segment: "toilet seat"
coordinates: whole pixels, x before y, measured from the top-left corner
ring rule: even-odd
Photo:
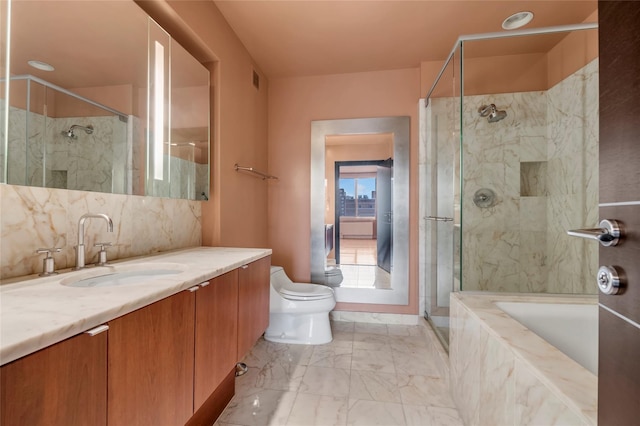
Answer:
[[[324,286],[315,285],[311,284],[296,286],[296,289],[283,287],[278,291],[283,297],[292,300],[312,300],[323,299],[333,297],[333,291]]]
[[[319,300],[328,299],[332,297],[331,293],[326,295],[308,296],[292,295],[284,293],[281,292],[280,294],[284,299],[294,301],[308,301]]]

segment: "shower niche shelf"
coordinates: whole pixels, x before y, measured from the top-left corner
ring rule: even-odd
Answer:
[[[547,161],[537,161],[533,162],[520,162],[520,197],[538,197],[547,195],[546,181],[547,171]]]

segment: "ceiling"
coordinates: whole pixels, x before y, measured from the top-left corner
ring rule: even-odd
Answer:
[[[582,23],[597,10],[597,1],[524,0],[500,1],[474,0],[418,0],[410,1],[394,0],[374,1],[370,0],[350,1],[330,0],[318,1],[298,0],[294,1],[266,0],[257,1],[213,0],[260,68],[269,78],[371,71],[417,67],[423,61],[445,60],[459,35],[502,31],[501,24],[506,17],[516,12],[526,10],[534,12],[535,18],[526,28]],[[537,45],[526,47],[535,51],[547,51],[559,40],[546,37]]]
[[[318,1],[299,0],[291,1],[269,0],[252,1],[236,0],[214,1],[262,71],[270,78],[369,71],[417,67],[423,61],[440,61],[446,58],[459,35],[500,31],[503,19],[516,11],[530,10],[536,14],[528,28],[580,23],[596,11],[597,1],[524,0],[498,1],[477,0],[355,1],[330,0]],[[31,74],[67,88],[104,86],[128,84],[143,88],[146,83],[147,37],[147,17],[134,3],[116,0],[97,1],[30,0],[14,2],[12,9],[11,74]],[[525,43],[517,41],[487,44],[473,53],[477,55],[523,53],[547,51],[558,41],[558,36],[547,36]],[[36,70],[25,64],[30,58],[50,63],[56,67],[54,74]]]

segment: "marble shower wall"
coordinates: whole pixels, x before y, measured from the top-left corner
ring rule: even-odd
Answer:
[[[597,218],[598,192],[598,64],[595,60],[547,91],[471,96],[465,96],[463,110],[462,289],[507,292],[596,293],[596,287],[591,285],[597,266],[597,244],[566,236],[566,229],[594,226]],[[479,106],[492,103],[509,115],[503,120],[493,124],[478,116]],[[473,202],[473,194],[480,188],[491,188],[497,195],[495,204],[488,208],[479,208]]]
[[[61,247],[62,252],[54,254],[57,269],[72,267],[75,263],[75,247],[78,238],[77,231],[79,218],[86,213],[105,213],[114,220],[114,233],[108,233],[104,220],[90,218],[85,224],[86,263],[95,263],[98,251],[94,244],[98,242],[112,242],[113,246],[108,249],[108,259],[113,260],[155,253],[175,249],[201,245],[201,205],[199,201],[159,198],[9,185],[2,184],[0,188],[0,279],[7,279],[41,272],[43,255],[34,253],[38,248]]]
[[[8,166],[8,183],[13,184],[43,186],[79,190],[121,193],[125,193],[128,187],[126,165],[131,155],[132,141],[128,138],[127,123],[114,116],[53,118],[16,108],[10,106],[8,147],[11,157]],[[93,125],[95,131],[90,135],[81,130],[76,130],[77,139],[72,139],[64,136],[60,133],[69,129],[74,123],[84,126]]]
[[[595,279],[597,273],[599,243],[565,235],[568,229],[597,227],[598,222],[599,184],[598,176],[599,158],[599,125],[598,60],[596,59],[551,89],[547,93],[547,118],[548,122],[547,145],[548,158],[547,169],[547,247],[548,292],[559,293],[597,294]]]
[[[144,123],[137,117],[130,115],[127,122],[121,121],[118,116],[53,118],[34,113],[28,113],[22,109],[9,107],[9,136],[8,140],[10,159],[8,166],[8,183],[12,184],[122,194],[145,194],[144,185],[145,157],[144,152],[146,140]],[[208,195],[208,166],[174,156],[165,156],[165,164],[170,164],[171,181],[158,183],[152,193],[156,196],[200,200],[202,192]],[[71,139],[60,134],[74,124],[93,125],[94,131],[90,135],[81,130],[74,131],[78,139]]]

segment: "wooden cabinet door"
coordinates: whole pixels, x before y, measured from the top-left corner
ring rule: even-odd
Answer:
[[[215,278],[196,292],[195,354],[194,395],[194,411],[197,411],[235,366],[237,361],[238,302],[238,271],[236,270]]]
[[[161,425],[165,426],[184,425],[193,413],[194,321],[195,293],[184,291],[109,322],[108,373],[108,422],[109,426]]]
[[[268,327],[269,321],[270,275],[271,257],[269,256],[243,266],[239,270],[238,333],[238,349],[237,353],[238,359],[242,359]]]
[[[0,368],[0,424],[4,426],[21,425],[58,425],[62,426],[75,425],[106,425],[107,383],[107,333],[103,332],[94,336],[83,334],[73,337],[12,362]]]

